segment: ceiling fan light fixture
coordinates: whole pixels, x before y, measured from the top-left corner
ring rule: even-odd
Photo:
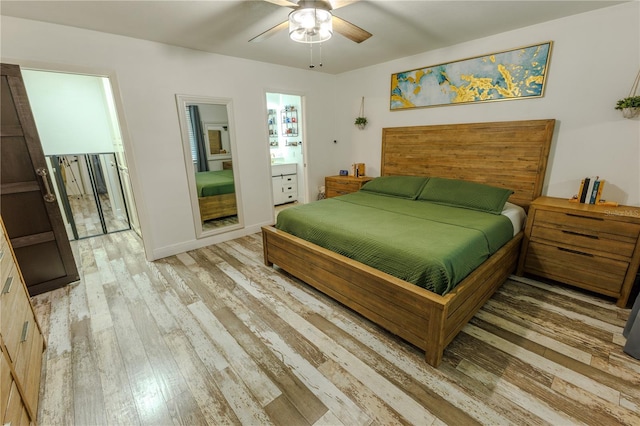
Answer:
[[[301,8],[291,12],[288,19],[289,25],[289,36],[294,41],[302,43],[317,43],[325,41],[331,38],[333,33],[332,20],[332,13],[328,10],[317,8]]]

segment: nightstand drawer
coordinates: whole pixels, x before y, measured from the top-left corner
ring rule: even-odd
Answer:
[[[560,212],[544,210],[536,210],[535,220],[537,225],[555,225],[562,228],[569,227],[583,230],[586,232],[611,234],[616,236],[627,237],[628,241],[636,241],[640,233],[640,225],[616,220],[606,220],[605,217],[588,215],[581,212]]]
[[[588,248],[611,254],[615,257],[624,257],[629,258],[632,256],[636,243],[636,239],[614,234],[601,233],[579,228],[567,227],[562,228],[555,226],[551,228],[549,223],[536,223],[531,232],[532,239],[542,239],[554,243],[566,244],[574,246],[578,248]]]
[[[359,182],[349,181],[330,181],[329,185],[331,190],[338,192],[350,193],[359,190],[361,185]]]
[[[529,245],[524,267],[529,272],[542,276],[615,297],[619,296],[621,289],[629,264],[625,262],[563,247],[549,245],[531,241]]]
[[[325,186],[326,198],[344,195],[358,191],[364,184],[373,178],[363,176],[359,177],[349,176],[327,176],[325,179]]]
[[[338,190],[331,188],[327,189],[326,190],[326,198],[330,198],[334,197],[348,194],[357,191],[355,190],[350,190],[342,189]]]
[[[529,273],[575,286],[608,296],[617,297],[617,306],[626,307],[640,263],[640,208],[631,206],[604,206],[570,202],[565,199],[550,197],[540,197],[531,203],[517,271],[518,275]]]

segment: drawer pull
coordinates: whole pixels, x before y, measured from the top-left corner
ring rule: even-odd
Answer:
[[[8,294],[11,290],[11,288],[13,280],[13,276],[9,276],[6,280],[4,285],[3,287],[2,294]]]
[[[558,250],[559,250],[571,253],[589,257],[593,257],[594,255],[575,250],[559,247],[558,246]]]
[[[600,221],[604,221],[604,219],[599,217],[584,216],[582,215],[570,213],[564,213],[568,216],[570,216],[580,218],[593,220]]]
[[[22,333],[20,342],[22,343],[26,341],[27,339],[28,332],[29,326],[29,321],[25,321],[25,322],[23,325]]]
[[[566,230],[562,230],[563,233],[571,235],[584,237],[594,239],[599,239],[599,237],[595,235],[584,234],[582,233],[571,231]]]

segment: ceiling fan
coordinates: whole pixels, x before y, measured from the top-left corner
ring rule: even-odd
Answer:
[[[289,28],[291,38],[295,41],[306,43],[314,43],[326,40],[331,37],[332,32],[334,31],[355,42],[360,43],[368,39],[372,34],[350,22],[332,14],[332,11],[356,2],[358,0],[301,0],[296,3],[288,0],[263,0],[284,7],[292,8],[289,19],[248,40],[253,43],[265,40],[283,29]],[[311,15],[315,24],[310,26],[304,23]],[[328,31],[323,24],[329,25]]]

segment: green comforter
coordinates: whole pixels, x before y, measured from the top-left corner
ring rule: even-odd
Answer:
[[[204,172],[198,172],[195,174],[197,191],[199,197],[203,197],[217,195],[233,193],[235,192],[233,174],[233,170],[229,169],[228,170],[224,170]]]
[[[441,205],[425,201],[404,199],[360,191],[355,193],[288,208],[278,214],[276,227],[291,234],[380,270],[401,279],[442,295],[450,291],[473,270],[513,237],[513,226],[507,217],[468,209]]]

